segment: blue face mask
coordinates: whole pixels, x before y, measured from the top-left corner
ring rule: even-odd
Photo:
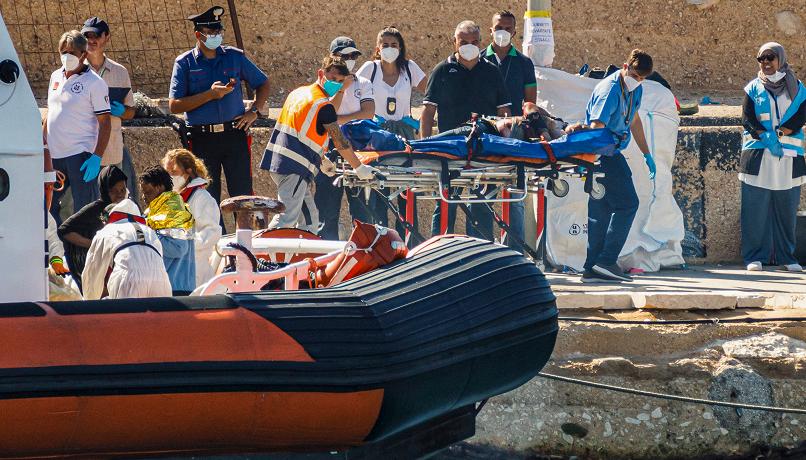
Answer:
[[[206,36],[204,42],[203,41],[204,46],[211,50],[215,50],[222,44],[223,40],[223,34],[214,35]]]
[[[326,79],[323,85],[323,88],[328,95],[332,97],[342,88],[343,84],[344,83],[328,80]]]

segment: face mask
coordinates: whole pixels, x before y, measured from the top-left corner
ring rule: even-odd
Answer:
[[[349,71],[352,72],[353,68],[355,67],[356,61],[357,60],[345,60],[345,63]]]
[[[342,87],[344,83],[328,80],[324,80],[323,88],[328,95],[328,96],[333,97]]]
[[[479,57],[480,51],[478,46],[471,44],[466,44],[459,47],[458,52],[461,58],[467,61],[471,61]]]
[[[787,74],[779,71],[776,71],[776,73],[772,75],[768,75],[766,78],[771,82],[775,83],[779,81],[785,77],[786,75]]]
[[[60,56],[63,67],[66,71],[71,71],[76,69],[80,65],[79,58],[69,53],[65,53]]]
[[[493,34],[493,39],[495,44],[500,47],[506,47],[510,45],[511,41],[511,35],[508,31],[504,30],[496,30]]]
[[[388,63],[392,63],[396,61],[399,56],[399,49],[397,48],[388,47],[380,49],[380,56],[382,60]]]
[[[223,40],[223,35],[221,34],[215,35],[205,36],[205,40],[203,42],[204,46],[210,50],[214,50],[218,48],[222,44]]]
[[[182,189],[186,183],[186,180],[184,176],[176,176],[172,175],[171,177],[173,185],[173,189],[174,191],[178,191]]]
[[[638,88],[642,83],[642,81],[638,81],[632,77],[628,75],[624,77],[624,81],[628,91],[631,92]]]

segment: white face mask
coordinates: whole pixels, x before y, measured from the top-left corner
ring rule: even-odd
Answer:
[[[504,30],[496,30],[493,34],[493,39],[495,44],[500,47],[506,47],[510,45],[511,41],[511,35],[508,31]]]
[[[460,46],[458,50],[459,56],[463,59],[467,61],[471,61],[479,57],[480,51],[479,47],[475,45],[471,44],[467,44]]]
[[[176,176],[172,175],[171,177],[173,185],[173,190],[178,192],[180,190],[185,186],[186,182],[186,178],[183,176]]]
[[[394,63],[399,56],[399,49],[397,48],[388,47],[380,49],[380,56],[382,60],[388,63]]]
[[[771,82],[775,83],[779,81],[785,77],[786,75],[787,74],[780,71],[776,71],[776,73],[772,75],[767,75],[767,79]]]
[[[72,54],[65,53],[60,56],[63,67],[66,71],[70,71],[74,70],[78,67],[80,63],[78,58]]]
[[[355,67],[356,61],[357,60],[345,60],[344,62],[348,69],[348,71],[352,72],[353,68]]]
[[[624,75],[624,81],[628,91],[631,92],[638,88],[642,83],[642,81],[639,81],[632,77],[628,75]]]

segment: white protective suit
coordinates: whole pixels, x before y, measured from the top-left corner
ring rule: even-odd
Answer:
[[[204,178],[194,178],[182,192],[184,198],[186,191],[192,190],[190,196],[186,201],[194,218],[196,277],[196,285],[200,286],[210,280],[215,274],[210,259],[215,247],[222,235],[222,230],[220,224],[220,210],[216,201],[204,187],[209,183]]]
[[[162,246],[155,231],[144,224],[125,219],[110,223],[95,234],[88,253],[82,279],[85,300],[101,299],[105,286],[108,292],[108,298],[137,298],[171,296],[172,291],[170,282],[162,260]],[[121,213],[142,218],[137,205],[129,198],[114,206],[110,212],[110,218],[116,213]],[[145,242],[153,248],[141,244],[133,245],[117,251],[123,244],[138,241],[138,228]],[[113,266],[108,281],[104,283],[109,267]]]

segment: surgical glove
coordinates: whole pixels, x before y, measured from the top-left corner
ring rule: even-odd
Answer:
[[[359,179],[364,180],[369,180],[374,178],[375,174],[380,172],[376,168],[363,164],[356,168],[355,167],[355,172]]]
[[[112,101],[110,105],[110,114],[116,117],[122,117],[125,112],[126,108],[123,104],[117,101]]]
[[[770,152],[774,156],[779,158],[783,157],[783,148],[781,145],[777,135],[768,131],[766,131],[760,135],[760,139],[764,145]]]
[[[644,154],[644,157],[647,165],[649,169],[649,176],[650,180],[654,180],[656,175],[656,166],[653,155],[650,153],[646,153],[648,154]]]
[[[64,276],[70,273],[69,269],[65,266],[63,260],[59,257],[52,257],[50,260],[50,265],[56,275]]]
[[[323,157],[320,169],[323,174],[329,177],[334,177],[336,174],[336,168],[333,162],[326,157]]]
[[[79,170],[84,172],[83,178],[84,182],[89,182],[95,180],[99,173],[101,165],[101,157],[97,155],[93,154],[82,164]]]

